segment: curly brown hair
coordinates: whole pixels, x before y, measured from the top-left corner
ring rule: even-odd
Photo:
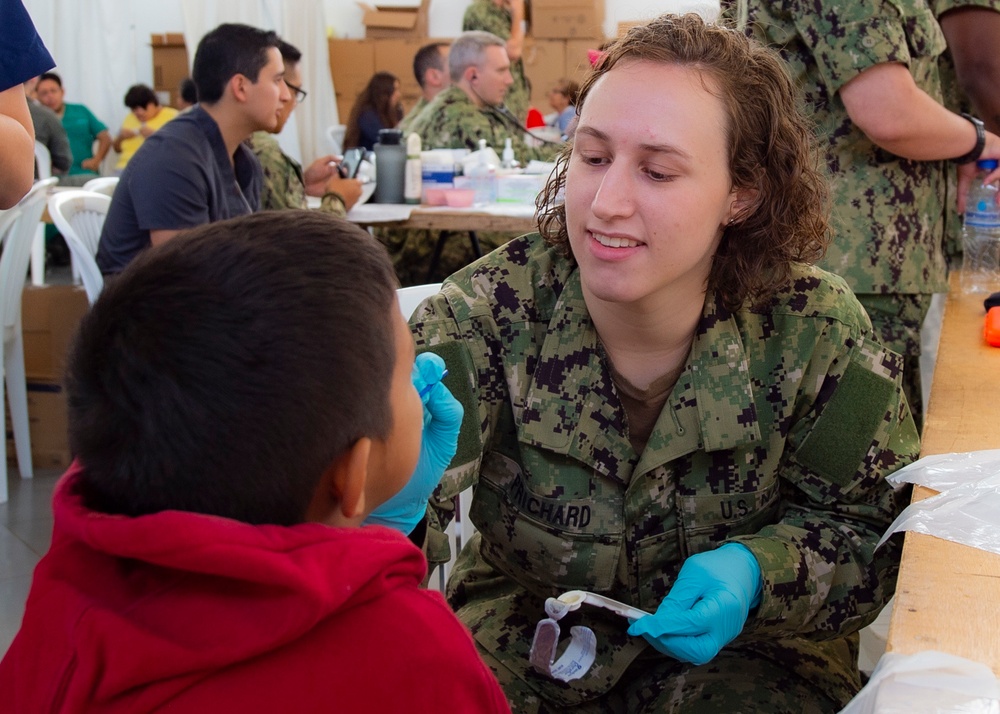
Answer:
[[[696,14],[677,15],[665,14],[644,25],[634,27],[608,48],[582,86],[577,103],[578,114],[582,117],[587,97],[597,81],[622,61],[639,60],[689,66],[712,77],[728,119],[727,134],[730,173],[733,187],[756,197],[725,230],[708,279],[708,289],[717,293],[728,309],[735,310],[746,304],[760,305],[768,301],[788,280],[792,262],[814,262],[822,257],[828,243],[828,186],[816,146],[813,127],[800,110],[794,88],[780,55],[731,28],[709,24]],[[558,158],[555,171],[537,200],[542,238],[572,257],[562,196],[573,143],[568,144]]]

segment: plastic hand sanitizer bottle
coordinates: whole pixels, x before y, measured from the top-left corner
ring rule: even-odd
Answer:
[[[516,163],[512,146],[512,141],[510,137],[505,138],[505,144],[502,152],[501,163],[501,167],[505,169],[511,169],[515,167]]]

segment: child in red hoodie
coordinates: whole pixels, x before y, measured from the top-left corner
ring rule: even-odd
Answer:
[[[382,246],[359,228],[319,212],[262,213],[198,228],[142,255],[108,286],[82,323],[68,367],[71,444],[78,458],[56,487],[52,546],[35,571],[22,628],[0,666],[3,711],[18,712],[441,712],[508,712],[502,692],[475,650],[472,640],[438,594],[418,588],[427,568],[421,552],[401,533],[422,519],[424,503],[453,454],[463,411],[440,381],[443,362],[414,358],[413,340],[396,304],[394,270]]]

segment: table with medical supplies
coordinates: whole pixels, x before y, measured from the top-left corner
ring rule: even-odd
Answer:
[[[927,649],[941,651],[985,663],[1000,677],[1000,555],[924,534],[906,532],[894,606],[888,634],[887,651],[910,655]],[[1000,348],[988,346],[983,337],[985,295],[963,295],[959,288],[960,275],[956,270],[951,277],[951,290],[947,298],[936,365],[922,435],[921,456],[1000,448]],[[916,485],[912,500],[917,501],[933,496],[936,491]]]
[[[534,205],[528,204],[493,204],[463,208],[439,206],[383,204],[366,203],[354,207],[347,216],[348,220],[366,227],[372,226],[447,231],[480,231],[507,232],[521,234],[537,230]]]

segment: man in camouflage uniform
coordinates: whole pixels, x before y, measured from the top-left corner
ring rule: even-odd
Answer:
[[[463,17],[462,31],[484,31],[496,35],[505,41],[505,46],[511,65],[510,69],[513,82],[505,98],[505,103],[508,110],[523,124],[530,104],[530,83],[525,75],[522,57],[524,37],[523,23],[525,14],[525,0],[474,0],[467,8]]]
[[[283,152],[273,135],[281,132],[298,102],[305,98],[299,68],[302,53],[288,42],[280,41],[279,47],[285,67],[284,79],[293,98],[281,107],[277,126],[272,132],[256,131],[248,143],[262,166],[263,179],[259,210],[307,209],[307,195],[322,196],[320,210],[343,217],[361,196],[361,183],[355,179],[341,179],[332,163],[335,157],[325,156],[317,159],[305,171],[297,161]]]
[[[450,87],[437,95],[411,123],[409,129],[420,136],[424,150],[444,148],[477,150],[481,139],[499,153],[504,146],[505,139],[510,138],[516,158],[523,163],[533,159],[552,160],[561,148],[562,144],[548,144],[529,148],[524,141],[524,131],[513,117],[501,110],[504,97],[511,84],[511,74],[503,40],[488,32],[464,32],[452,45],[449,54]],[[428,282],[427,271],[438,236],[435,232],[397,231],[381,231],[378,236],[388,247],[402,285],[410,285]],[[463,235],[455,234],[447,239],[440,260],[440,275],[447,275],[475,260],[470,243]],[[513,234],[478,233],[483,252],[487,252],[509,240]]]
[[[412,121],[434,97],[450,85],[448,66],[448,58],[449,44],[442,42],[434,42],[420,48],[414,56],[413,67],[414,75],[421,89],[421,97],[401,121],[398,128],[404,132],[404,136],[409,133]]]
[[[884,345],[905,356],[905,392],[919,427],[923,417],[919,365],[921,327],[933,293],[948,291],[944,247],[948,171],[956,169],[942,159],[970,162],[970,149],[988,155],[994,139],[987,136],[985,153],[973,124],[942,108],[937,60],[946,47],[943,34],[925,0],[878,0],[869,4],[837,0],[789,0],[780,4],[764,0],[723,0],[724,12],[745,24],[748,32],[781,52],[815,122],[833,182],[833,242],[821,266],[843,276],[866,308]],[[899,139],[893,146],[892,131],[873,138],[861,128],[876,125],[875,118],[894,121]],[[849,106],[844,96],[850,85],[882,99]],[[912,99],[887,111],[887,102],[904,92]],[[886,73],[874,69],[905,68],[888,82]],[[927,157],[932,150],[939,154],[934,161]],[[924,133],[917,137],[914,126]]]
[[[535,234],[512,241],[475,266],[458,273],[410,319],[419,351],[431,350],[444,358],[450,371],[445,384],[466,407],[459,447],[429,510],[428,557],[432,562],[448,559],[440,533],[453,515],[453,497],[474,484],[471,519],[479,531],[456,561],[447,596],[503,685],[515,711],[673,711],[678,702],[701,702],[699,711],[737,712],[765,700],[777,711],[837,711],[858,689],[856,631],[872,619],[892,592],[901,540],[872,553],[873,545],[904,503],[882,477],[917,457],[918,439],[901,387],[902,360],[879,344],[868,319],[841,278],[800,264],[769,308],[728,312],[709,291],[689,355],[640,456],[630,441],[626,410],[584,302],[578,268]],[[573,589],[593,590],[651,612],[663,601],[686,558],[724,542],[741,542],[761,564],[764,595],[740,635],[707,665],[697,666],[658,655],[640,638],[626,636],[624,620],[603,610],[584,608],[561,620],[562,629],[584,624],[597,634],[597,661],[587,676],[566,684],[531,670],[527,652],[546,598]]]
[[[424,149],[448,148],[477,150],[481,139],[499,153],[507,138],[511,139],[515,157],[524,164],[533,159],[552,161],[563,146],[559,143],[547,143],[537,147],[530,147],[525,143],[523,126],[509,113],[503,110],[504,99],[512,83],[509,60],[502,39],[488,32],[464,32],[452,45],[449,56],[450,87],[437,95],[411,124],[410,129],[420,135]]]
[[[940,57],[938,63],[945,106],[956,112],[970,112],[981,118],[988,130],[994,133],[1000,132],[1000,96],[995,89],[1000,83],[1000,69],[995,66],[992,57],[1000,40],[1000,0],[928,0],[948,42],[948,48]],[[951,266],[958,266],[962,252],[961,237],[962,220],[956,209],[957,184],[955,174],[949,174],[947,199],[945,204],[948,215],[946,245],[946,255]],[[960,77],[954,59],[956,53],[963,59]]]

